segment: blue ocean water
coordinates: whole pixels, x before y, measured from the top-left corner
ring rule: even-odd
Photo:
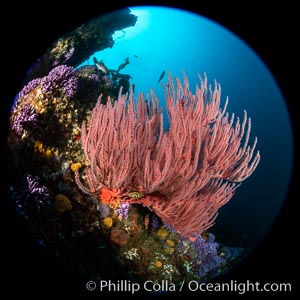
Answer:
[[[229,96],[229,103],[227,111],[241,117],[245,108],[252,121],[251,141],[258,136],[258,148],[261,154],[261,161],[257,169],[251,177],[244,182],[230,202],[221,209],[216,223],[215,228],[230,228],[239,235],[248,235],[253,244],[262,238],[272,225],[284,202],[291,176],[293,160],[293,142],[292,131],[288,112],[284,98],[274,78],[258,55],[237,36],[220,25],[204,17],[188,12],[176,9],[164,7],[144,7],[131,7],[131,12],[138,17],[136,25],[114,34],[115,43],[113,47],[96,53],[83,64],[93,65],[92,57],[102,60],[109,69],[118,69],[128,56],[130,63],[120,72],[132,75],[131,84],[135,84],[135,92],[149,93],[151,87],[160,99],[160,106],[165,107],[165,101],[161,82],[167,83],[167,74],[159,84],[157,81],[163,71],[170,71],[173,76],[183,78],[182,71],[184,70],[188,77],[191,91],[195,91],[195,86],[200,83],[197,74],[202,75],[206,72],[209,83],[213,84],[215,79],[222,86],[222,104]]]

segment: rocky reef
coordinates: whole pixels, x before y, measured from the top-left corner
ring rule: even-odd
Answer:
[[[80,64],[95,52],[113,47],[114,43],[112,36],[114,32],[135,25],[137,18],[135,15],[131,14],[129,8],[126,8],[98,17],[82,25],[76,29],[60,38],[50,46],[45,53],[34,66],[33,66],[25,80],[25,84],[33,79],[47,75],[54,67],[63,64],[74,67]]]

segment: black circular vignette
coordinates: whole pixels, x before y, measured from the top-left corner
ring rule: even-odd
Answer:
[[[94,1],[85,1],[80,5],[73,3],[66,5],[49,2],[47,7],[27,3],[21,10],[9,4],[4,14],[10,17],[1,20],[2,34],[2,67],[1,142],[4,150],[3,165],[1,180],[1,249],[4,266],[1,271],[1,291],[13,294],[42,296],[47,295],[83,295],[101,297],[100,293],[88,293],[79,278],[54,260],[50,259],[33,246],[34,242],[25,224],[16,214],[7,194],[5,145],[9,112],[13,99],[22,86],[22,82],[29,68],[57,38],[77,27],[86,21],[101,14],[124,6],[149,5],[161,5],[182,8],[207,17],[226,27],[241,38],[261,57],[276,79],[286,100],[291,118],[295,141],[294,158],[294,170],[289,192],[281,212],[268,235],[252,252],[248,257],[230,272],[216,279],[216,283],[232,280],[257,282],[292,282],[293,295],[296,291],[296,279],[292,269],[297,269],[297,257],[296,234],[297,220],[295,204],[297,179],[296,170],[298,161],[297,154],[299,150],[296,139],[299,133],[296,104],[299,100],[296,81],[297,54],[296,37],[296,11],[292,1],[287,1],[282,5],[273,3],[269,6],[262,6],[260,1],[237,1],[198,1],[188,4],[183,1],[174,6],[174,1],[122,1],[112,4],[108,3],[105,9]],[[161,296],[156,298],[168,298],[171,294]],[[205,297],[214,296],[206,292]],[[274,162],[274,172],[276,172],[276,162]],[[193,297],[200,296],[193,293]]]

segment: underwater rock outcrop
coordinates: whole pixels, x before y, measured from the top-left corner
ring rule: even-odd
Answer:
[[[131,14],[129,9],[127,8],[93,19],[89,22],[84,24],[73,31],[60,38],[55,42],[53,44],[32,68],[26,79],[27,83],[35,78],[44,76],[56,66],[63,64],[74,67],[82,62],[95,52],[100,51],[106,48],[111,48],[114,44],[112,36],[114,32],[135,25],[137,18],[135,15]]]

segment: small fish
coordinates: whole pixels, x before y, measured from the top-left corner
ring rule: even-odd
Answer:
[[[93,61],[98,69],[104,73],[107,74],[108,70],[106,66],[104,64],[102,59],[100,62],[95,58],[97,57],[93,57]]]
[[[129,59],[128,56],[125,60],[125,62],[121,64],[118,68],[118,72],[122,69],[126,67],[129,63]]]
[[[160,76],[159,80],[156,82],[159,83],[164,77],[166,72],[164,71],[163,71]]]
[[[140,58],[136,55],[134,55],[135,58]]]
[[[122,63],[118,68],[118,72],[124,68],[125,68],[127,64],[126,63]]]

